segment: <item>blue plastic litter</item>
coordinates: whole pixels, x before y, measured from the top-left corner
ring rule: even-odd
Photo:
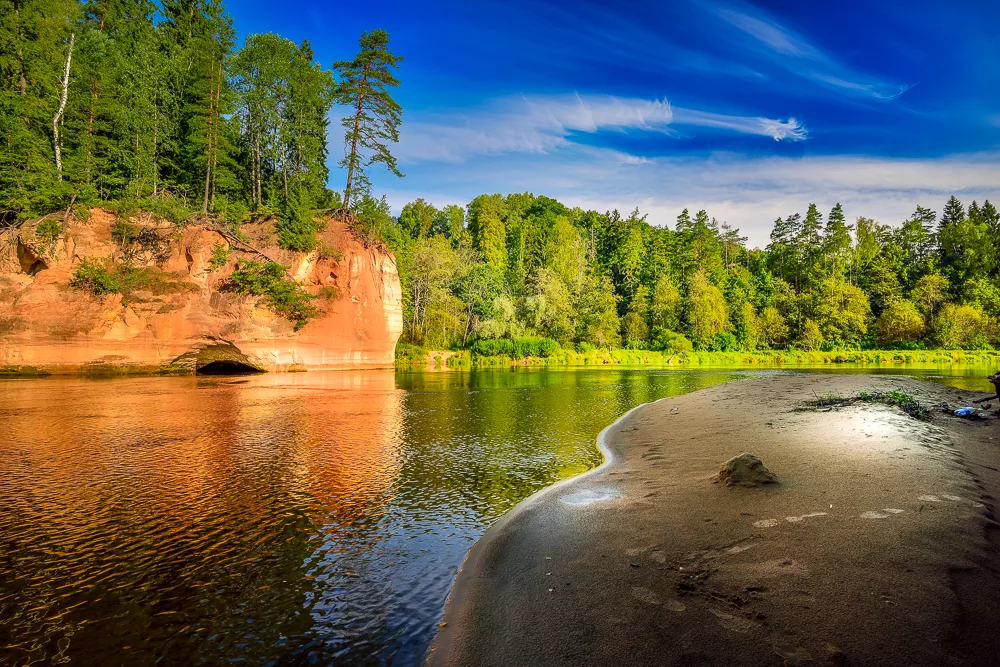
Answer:
[[[972,415],[976,412],[975,408],[971,407],[966,407],[955,410],[954,413],[957,416],[964,417]]]

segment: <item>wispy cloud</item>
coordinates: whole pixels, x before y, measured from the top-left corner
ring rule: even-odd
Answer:
[[[676,124],[721,128],[741,133],[768,136],[777,141],[785,140],[798,141],[805,140],[807,136],[806,128],[794,118],[783,120],[758,117],[748,117],[725,115],[695,110],[674,108],[674,120]]]
[[[735,9],[731,7],[716,8],[716,15],[752,39],[752,44],[762,47],[765,54],[769,54],[775,63],[793,73],[825,86],[851,94],[885,101],[896,99],[915,84],[891,82],[875,76],[856,71],[838,61],[801,35],[754,9]]]
[[[502,100],[482,109],[421,117],[404,125],[398,155],[403,162],[457,162],[474,155],[495,155],[505,153],[543,153],[573,143],[573,136],[578,133],[592,134],[602,131],[632,131],[674,134],[673,126],[705,127],[752,135],[766,136],[776,140],[800,141],[807,137],[806,129],[794,118],[784,120],[761,117],[727,115],[691,109],[672,107],[667,100],[650,100],[597,96],[566,95],[523,97]],[[629,157],[632,162],[643,158]]]

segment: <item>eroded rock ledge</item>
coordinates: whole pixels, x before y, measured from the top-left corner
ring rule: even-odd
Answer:
[[[70,284],[81,261],[106,261],[124,252],[113,233],[117,217],[104,209],[93,209],[86,220],[70,216],[56,238],[37,233],[39,221],[29,221],[17,228],[0,232],[0,373],[64,373],[197,372],[212,363],[234,364],[258,371],[310,370],[393,366],[395,344],[402,330],[401,290],[394,257],[386,251],[365,247],[339,219],[329,219],[320,235],[319,249],[306,254],[280,250],[270,221],[243,225],[241,232],[270,258],[286,266],[294,280],[313,295],[321,313],[298,330],[288,320],[268,310],[258,298],[239,295],[226,289],[237,258],[256,259],[206,223],[179,227],[143,214],[130,223],[162,240],[156,253],[139,253],[129,261],[147,271],[150,281],[124,298],[120,293],[97,297]],[[229,251],[226,263],[213,265],[212,254],[217,247]]]

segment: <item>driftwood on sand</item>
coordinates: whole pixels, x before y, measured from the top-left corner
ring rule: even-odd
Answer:
[[[973,403],[980,403],[989,402],[995,399],[1000,401],[1000,371],[987,378],[994,386],[996,391],[996,395],[974,400]]]

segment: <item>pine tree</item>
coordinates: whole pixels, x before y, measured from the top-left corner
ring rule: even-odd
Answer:
[[[843,276],[846,269],[847,260],[852,243],[850,234],[851,226],[847,225],[841,204],[837,203],[833,208],[828,216],[823,239],[823,250],[830,268],[831,276]]]
[[[939,232],[946,227],[959,223],[965,216],[965,211],[960,201],[955,196],[951,196],[948,201],[942,213],[939,225]]]
[[[380,162],[396,176],[402,177],[395,158],[390,152],[388,144],[398,142],[398,126],[401,120],[402,109],[390,94],[389,89],[398,87],[399,83],[392,72],[403,60],[388,50],[389,34],[380,29],[362,35],[359,41],[360,51],[352,61],[336,61],[334,68],[340,76],[339,101],[353,112],[341,121],[345,131],[345,156],[339,165],[348,170],[344,198],[344,207],[350,209],[357,193],[367,192],[369,184],[364,168]]]

